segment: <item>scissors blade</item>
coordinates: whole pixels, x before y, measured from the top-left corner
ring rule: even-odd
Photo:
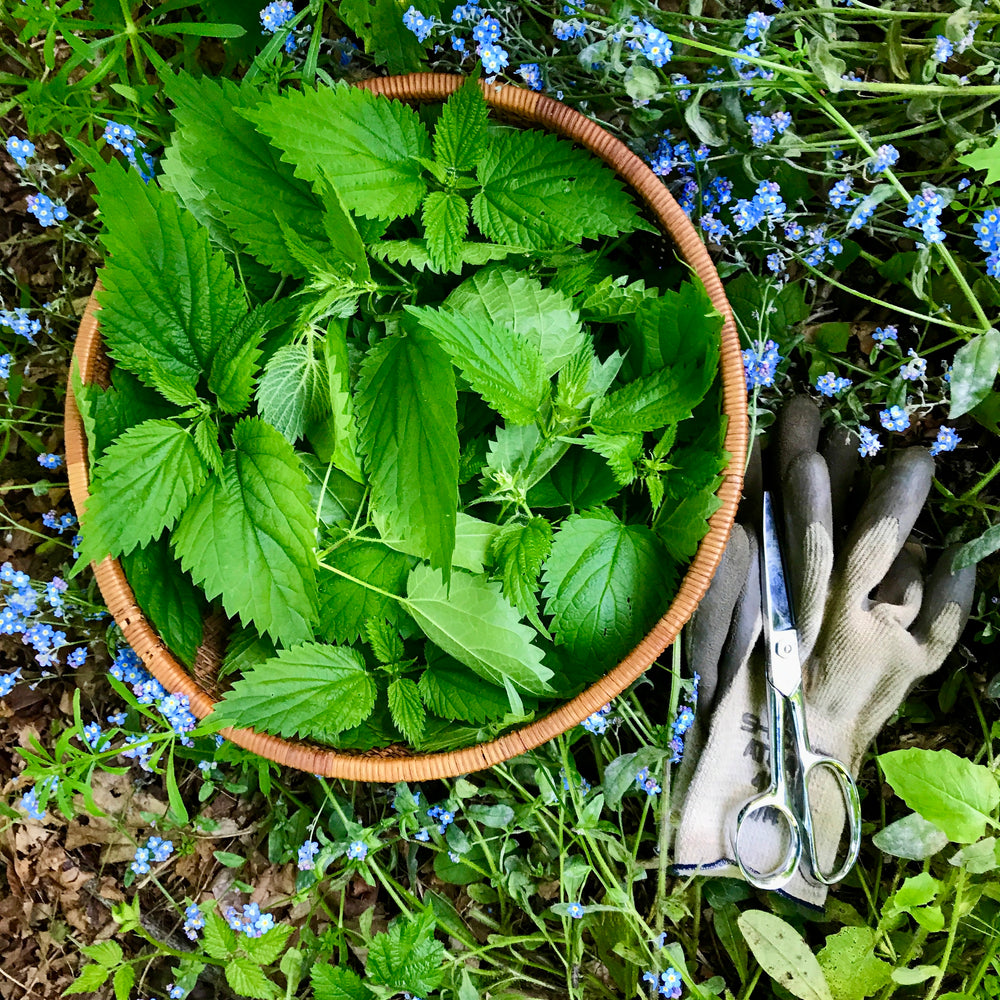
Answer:
[[[763,597],[767,623],[772,633],[785,631],[796,628],[783,562],[773,503],[769,492],[765,492],[763,500],[763,538],[762,555],[764,567],[763,580],[764,590]]]

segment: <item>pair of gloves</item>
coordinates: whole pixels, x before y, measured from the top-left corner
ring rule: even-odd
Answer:
[[[926,578],[922,548],[907,539],[930,489],[935,462],[923,447],[896,451],[880,476],[852,493],[859,462],[856,436],[842,428],[834,429],[820,451],[820,412],[812,401],[802,396],[787,403],[779,418],[770,452],[775,465],[770,481],[784,508],[783,548],[795,612],[810,740],[815,751],[841,759],[856,777],[865,750],[917,681],[937,669],[957,640],[970,612],[976,568],[950,572],[953,550],[946,550]],[[712,583],[685,633],[688,664],[701,677],[697,710],[678,777],[680,809],[674,854],[675,873],[740,876],[733,848],[738,813],[746,801],[769,788],[768,726],[757,527],[762,496],[760,451],[751,456],[740,516]],[[821,871],[833,871],[846,818],[842,794],[836,781],[821,769],[808,783]],[[771,871],[785,855],[787,834],[783,823],[765,812],[751,818],[752,825],[740,833],[741,849],[756,870]],[[805,857],[783,893],[815,908],[824,905],[827,889],[813,880]]]

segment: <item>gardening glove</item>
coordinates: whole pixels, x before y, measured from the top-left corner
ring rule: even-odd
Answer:
[[[932,483],[933,459],[921,448],[898,451],[871,490],[843,540],[834,525],[845,524],[856,460],[856,444],[843,429],[834,432],[822,454],[818,450],[820,415],[812,401],[797,397],[784,408],[776,431],[776,481],[784,509],[784,547],[796,615],[810,741],[815,752],[841,759],[855,776],[865,750],[914,684],[938,668],[958,638],[970,611],[976,568],[951,573],[952,550],[944,552],[929,579],[924,577],[922,548],[906,541]],[[706,696],[699,699],[698,715],[712,714],[703,747],[697,747],[698,729],[686,753],[698,753],[680,813],[675,852],[675,871],[741,876],[733,852],[737,815],[746,801],[770,786],[765,675],[762,650],[759,569],[753,537],[745,529],[732,537],[733,554],[720,565],[740,572],[738,587],[718,574],[710,589],[719,613],[710,622],[700,607],[691,628],[692,668],[700,672]],[[821,769],[812,775],[809,784],[820,870],[833,871],[846,816],[839,784]],[[745,859],[757,870],[771,871],[785,855],[788,834],[782,821],[763,813],[751,817],[740,836]],[[813,882],[808,859],[782,892],[818,908],[826,899],[826,887]],[[748,515],[759,512],[760,497],[747,495]],[[736,588],[730,620],[721,618],[723,609]],[[744,571],[743,547],[754,551]]]

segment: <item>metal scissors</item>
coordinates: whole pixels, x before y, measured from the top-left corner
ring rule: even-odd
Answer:
[[[778,889],[788,883],[806,853],[814,881],[827,885],[841,880],[855,863],[860,848],[861,830],[860,800],[855,782],[843,761],[813,752],[808,736],[802,688],[803,677],[791,598],[783,565],[777,526],[770,493],[764,492],[761,556],[761,584],[768,702],[771,781],[769,790],[745,803],[738,816],[734,852],[742,874],[748,882],[759,889]],[[850,844],[843,864],[830,874],[821,870],[815,843],[813,819],[809,795],[809,776],[818,768],[824,768],[837,779],[846,806]],[[789,844],[784,858],[773,870],[761,872],[751,867],[741,849],[741,834],[748,832],[747,820],[767,809],[777,810],[787,827]],[[786,748],[786,712],[797,764],[794,772],[789,766]]]

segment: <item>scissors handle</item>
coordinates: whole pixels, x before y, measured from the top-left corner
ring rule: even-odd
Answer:
[[[816,881],[824,885],[831,885],[843,879],[853,866],[859,854],[861,839],[861,811],[860,800],[855,781],[844,763],[834,758],[809,752],[805,754],[802,763],[803,805],[802,827],[804,832],[805,847],[811,862],[811,874]],[[843,863],[835,871],[828,873],[821,870],[815,839],[809,797],[809,776],[818,769],[822,769],[833,775],[838,784],[845,806],[849,837],[849,843]]]

